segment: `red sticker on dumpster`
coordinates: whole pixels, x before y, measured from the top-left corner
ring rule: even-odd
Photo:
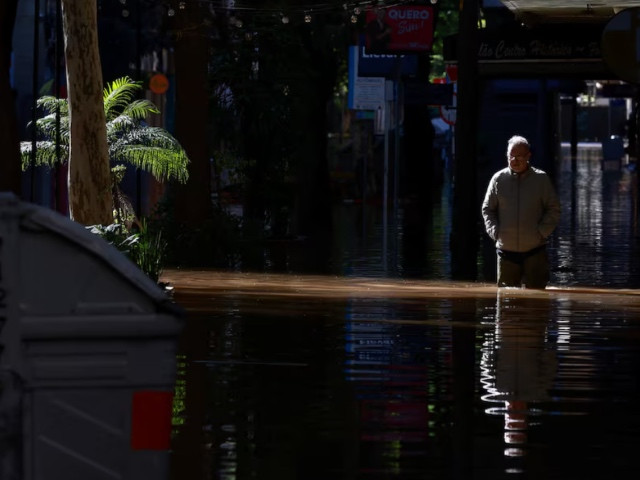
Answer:
[[[133,393],[132,404],[131,439],[131,449],[136,450],[169,450],[170,444],[172,404],[173,396],[171,392],[161,391],[138,391]]]

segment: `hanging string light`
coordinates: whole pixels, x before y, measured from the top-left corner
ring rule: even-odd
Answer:
[[[332,3],[315,3],[307,5],[291,6],[288,10],[288,15],[280,14],[283,20],[285,16],[289,18],[293,15],[299,14],[303,15],[305,23],[311,23],[311,11],[315,14],[323,13],[329,13],[337,9],[341,9],[347,12],[351,11],[352,13],[349,17],[353,22],[353,15],[358,16],[365,10],[372,7],[382,7],[387,8],[409,3],[411,0],[358,0],[340,4]],[[212,9],[231,11],[237,11],[279,14],[278,10],[273,7],[255,7],[250,0],[246,0],[242,2],[230,0],[196,0],[192,3],[207,5]],[[180,1],[178,4],[178,10],[185,10],[187,5],[187,1]],[[170,16],[174,16],[176,12],[175,8],[169,7],[166,12]],[[432,4],[436,4],[438,0],[430,0]],[[124,5],[127,0],[118,0]],[[281,23],[288,23],[284,21]]]

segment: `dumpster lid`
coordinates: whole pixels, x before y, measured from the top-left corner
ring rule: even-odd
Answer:
[[[10,192],[0,192],[0,223],[15,218],[21,230],[36,231],[49,231],[77,245],[88,252],[104,261],[104,263],[117,272],[135,288],[148,297],[159,309],[167,311],[173,314],[182,315],[184,311],[168,297],[165,291],[138,268],[134,263],[115,247],[96,234],[92,233],[82,225],[51,209],[19,200],[17,196]]]

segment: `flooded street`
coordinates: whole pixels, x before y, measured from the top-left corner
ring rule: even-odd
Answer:
[[[472,479],[598,479],[638,477],[640,464],[634,454],[640,450],[640,302],[635,175],[624,169],[602,169],[597,151],[586,150],[574,172],[569,161],[560,165],[556,181],[563,206],[563,219],[548,249],[553,268],[550,288],[544,291],[497,289],[490,278],[494,253],[485,247],[481,253],[482,273],[476,282],[461,283],[448,280],[449,193],[445,181],[429,218],[416,230],[409,207],[401,209],[397,234],[390,235],[387,252],[380,251],[384,242],[379,211],[346,204],[335,209],[336,231],[325,273],[307,273],[303,268],[305,252],[293,248],[284,254],[265,249],[265,268],[260,273],[167,270],[163,279],[175,285],[175,299],[188,311],[181,341],[177,387],[175,392],[172,479]]]

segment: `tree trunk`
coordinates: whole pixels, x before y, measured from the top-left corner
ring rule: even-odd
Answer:
[[[21,168],[14,96],[11,88],[9,74],[12,45],[12,40],[18,0],[3,0],[0,4],[0,106],[0,149],[2,156],[0,163],[0,191],[12,191],[18,196],[21,192]]]
[[[211,218],[211,203],[210,170],[207,139],[208,107],[209,94],[207,89],[208,75],[209,42],[206,27],[203,21],[207,14],[196,0],[185,1],[185,7],[176,17],[177,37],[175,49],[176,93],[176,120],[175,135],[187,153],[190,160],[188,183],[177,186],[175,212],[177,221],[189,227],[199,227],[205,221]]]
[[[84,225],[101,224],[106,225],[113,222],[110,164],[106,134],[106,121],[104,112],[102,72],[98,46],[97,23],[97,3],[92,0],[62,0],[62,8],[70,124],[70,150],[68,184],[69,188],[69,209],[71,218]]]

